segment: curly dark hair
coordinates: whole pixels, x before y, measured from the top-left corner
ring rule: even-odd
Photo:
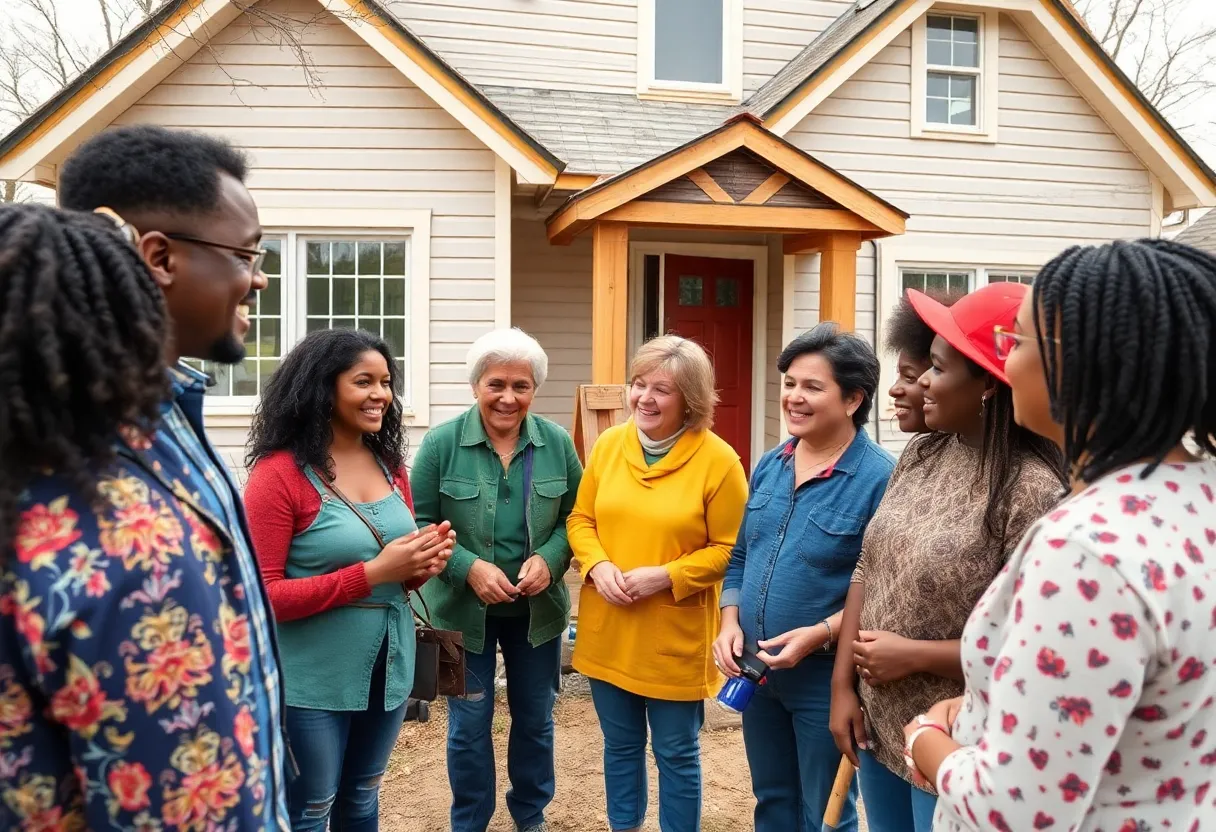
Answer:
[[[126,425],[148,429],[159,420],[161,403],[170,395],[164,355],[168,326],[163,294],[155,284],[139,254],[109,218],[34,205],[0,206],[0,461],[0,550],[8,551],[17,528],[19,496],[35,478],[50,470],[83,494],[97,500],[97,473],[114,459],[118,430]]]
[[[77,148],[65,162],[59,175],[57,193],[60,205],[67,209],[89,211],[105,205],[122,215],[150,210],[189,215],[205,214],[217,207],[220,191],[219,173],[224,172],[243,182],[247,173],[247,162],[244,155],[222,139],[202,133],[169,129],[153,125],[133,125],[104,130]]]
[[[403,423],[402,382],[398,366],[387,343],[380,337],[364,330],[336,329],[312,331],[287,354],[269,381],[263,393],[251,426],[246,463],[251,468],[259,460],[277,451],[289,450],[300,468],[314,467],[332,481],[334,474],[330,450],[333,437],[331,420],[337,377],[356,364],[360,356],[369,351],[379,352],[388,364],[394,397],[384,416],[380,432],[363,435],[364,443],[387,469],[394,474],[403,470],[407,452],[406,429]]]
[[[902,353],[914,361],[925,363],[929,361],[932,343],[936,335],[920,317],[912,306],[905,292],[899,299],[886,324],[886,335],[884,339],[884,345],[887,351],[896,354]],[[925,293],[932,299],[947,307],[951,306],[964,295],[958,292],[929,291]]]
[[[1167,239],[1120,241],[1096,247],[1072,247],[1043,267],[1035,281],[1036,334],[1043,359],[1053,416],[1064,428],[1064,457],[1074,475],[1087,482],[1141,460],[1152,460],[1143,473],[1146,477],[1189,433],[1205,454],[1216,454],[1216,258],[1202,251]]]
[[[1028,459],[1036,458],[1045,463],[1059,479],[1062,494],[1067,485],[1063,456],[1057,444],[1018,425],[1014,419],[1013,395],[1010,386],[997,382],[995,393],[984,407],[983,435],[980,450],[980,464],[977,474],[977,483],[987,479],[988,502],[985,513],[984,530],[988,540],[1005,549],[1007,544],[1017,542],[1005,540],[1005,529],[1011,502],[1008,495],[1020,477],[1024,464]],[[916,466],[931,458],[955,440],[953,434],[934,432],[920,437],[915,446],[916,456],[911,465]],[[969,371],[977,378],[988,374],[984,368],[964,356]]]

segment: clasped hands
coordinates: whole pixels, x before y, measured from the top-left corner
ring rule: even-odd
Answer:
[[[588,576],[592,581],[596,590],[608,603],[618,606],[627,606],[635,602],[672,588],[672,580],[666,568],[658,566],[652,567],[639,567],[624,573],[611,561],[601,561],[589,571]]]
[[[466,582],[482,602],[488,605],[515,601],[519,598],[538,595],[550,586],[551,576],[548,564],[539,554],[533,554],[524,563],[520,569],[517,582],[513,584],[499,567],[487,561],[479,559],[475,560],[467,573]]]

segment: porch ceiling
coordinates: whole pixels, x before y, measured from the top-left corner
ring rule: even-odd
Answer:
[[[598,221],[637,226],[726,229],[798,235],[810,245],[816,238],[805,235],[847,231],[861,240],[903,234],[907,214],[765,129],[753,117],[742,114],[716,130],[626,172],[600,182],[570,197],[546,220],[549,241],[564,245]]]

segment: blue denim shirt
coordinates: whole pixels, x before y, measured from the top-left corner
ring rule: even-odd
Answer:
[[[895,459],[860,430],[856,437],[828,475],[811,479],[795,490],[794,449],[797,442],[794,438],[764,455],[755,469],[744,519],[725,577],[721,606],[739,606],[739,620],[749,646],[796,628],[815,624],[843,608],[853,570],[859,557],[865,529],[883,497]]]

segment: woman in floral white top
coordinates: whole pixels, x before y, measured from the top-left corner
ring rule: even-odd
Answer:
[[[939,793],[934,829],[1127,831],[1216,829],[1216,571],[1216,464],[1192,456],[1182,441],[1190,433],[1208,455],[1216,453],[1216,258],[1165,240],[1069,249],[1042,269],[1011,333],[999,332],[1019,423],[1060,443],[1073,474],[1073,496],[1032,528],[970,617],[961,642],[967,689],[963,697],[940,702],[907,726],[907,760],[914,773],[936,783]]]

